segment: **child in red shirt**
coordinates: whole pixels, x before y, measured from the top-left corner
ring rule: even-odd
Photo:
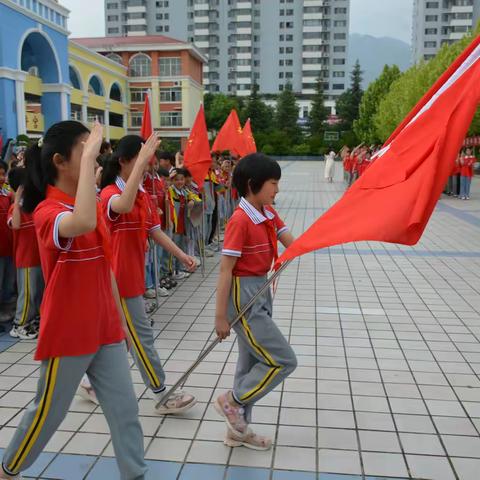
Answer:
[[[27,176],[23,198],[23,209],[28,213],[32,213],[37,234],[42,268],[45,280],[45,292],[41,308],[42,319],[35,359],[41,361],[40,375],[35,399],[26,411],[10,443],[4,453],[0,479],[20,478],[16,475],[32,465],[64,419],[83,375],[87,371],[109,425],[114,449],[122,480],[144,479],[147,468],[144,459],[143,433],[138,418],[138,407],[129,368],[119,295],[109,262],[109,237],[101,212],[97,205],[94,166],[102,140],[102,125],[96,124],[90,135],[87,128],[78,122],[66,121],[55,124],[47,131],[43,140],[29,148],[26,155]]]
[[[278,182],[281,176],[281,170],[277,162],[262,154],[255,153],[242,158],[234,171],[233,182],[242,197],[239,206],[232,215],[226,229],[218,282],[215,325],[218,336],[224,340],[230,333],[230,321],[234,318],[264,284],[273,262],[277,256],[277,239],[287,248],[294,239],[276,212],[271,206],[278,191]],[[269,292],[259,298],[253,306],[234,327],[238,337],[239,354],[233,389],[219,396],[214,403],[217,412],[225,419],[228,428],[225,443],[230,446],[244,446],[258,450],[270,449],[272,443],[270,439],[255,434],[249,427],[253,405],[272,390],[295,370],[297,363],[294,352],[272,319],[272,296]]]
[[[460,173],[461,177],[460,182],[460,199],[466,200],[470,200],[470,193],[471,183],[473,175],[473,168],[477,158],[472,155],[472,150],[467,147],[465,154],[460,155]]]
[[[40,305],[43,297],[44,283],[40,262],[40,256],[32,214],[24,212],[21,208],[22,202],[23,186],[25,182],[26,174],[26,169],[17,167],[9,170],[9,183],[15,194],[15,201],[9,208],[8,223],[13,232],[14,255],[17,278],[18,293],[16,315],[10,334],[13,338],[34,339],[38,337],[40,310]]]
[[[111,157],[106,163],[103,169],[101,198],[103,211],[112,236],[112,263],[120,294],[122,307],[127,321],[129,336],[132,342],[134,358],[144,381],[154,394],[156,406],[162,400],[166,392],[165,375],[158,353],[154,345],[153,330],[146,315],[143,295],[145,291],[145,254],[148,235],[157,244],[176,257],[190,270],[195,269],[195,261],[181,250],[162,231],[157,211],[152,205],[142,185],[142,181],[149,162],[159,143],[154,133],[143,146],[143,139],[136,135],[127,135],[121,139]],[[157,413],[164,414],[181,413],[191,408],[196,402],[194,396],[181,392],[169,398],[165,405],[161,405],[156,408]]]

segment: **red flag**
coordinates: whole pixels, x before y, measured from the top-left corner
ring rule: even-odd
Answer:
[[[240,156],[244,156],[244,143],[241,125],[236,110],[233,109],[222,127],[218,133],[216,138],[212,147],[212,151],[223,151],[227,150]]]
[[[243,128],[243,134],[245,147],[245,151],[244,155],[246,155],[252,153],[256,153],[257,151],[255,140],[251,129],[251,126],[250,117],[246,122]]]
[[[201,105],[192,128],[184,153],[184,165],[191,173],[194,180],[197,185],[202,186],[212,162],[205,117],[204,109],[203,105]]]
[[[342,198],[287,249],[277,262],[276,266],[285,261],[320,248],[356,241],[379,241],[411,245],[418,243],[448,178],[480,100],[480,36],[478,36],[426,94],[388,140],[369,169],[345,194]]]
[[[141,128],[140,132],[140,136],[145,140],[149,138],[153,132],[152,122],[150,108],[149,97],[147,93],[145,96],[145,100]]]

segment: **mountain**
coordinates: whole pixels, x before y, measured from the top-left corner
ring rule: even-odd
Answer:
[[[400,40],[389,37],[374,37],[369,35],[355,34],[350,34],[348,60],[349,72],[358,58],[359,62],[364,73],[363,87],[366,88],[370,82],[376,79],[381,72],[385,64],[396,64],[402,72],[407,69],[411,64],[411,46]]]

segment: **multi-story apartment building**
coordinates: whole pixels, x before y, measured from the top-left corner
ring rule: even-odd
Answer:
[[[413,19],[413,62],[432,59],[444,43],[452,43],[460,39],[475,26],[480,14],[480,0],[414,0]]]
[[[206,60],[193,45],[161,35],[153,36],[126,37],[76,38],[73,42],[88,48],[125,67],[127,76],[130,111],[128,128],[131,133],[138,133],[141,126],[144,103],[146,94],[151,91],[152,119],[153,127],[161,133],[162,137],[184,146],[203,98],[202,67]]]
[[[259,84],[261,94],[275,94],[282,90],[287,82],[291,83],[295,92],[302,98],[306,99],[313,94],[316,80],[321,77],[329,104],[333,107],[335,98],[348,87],[347,59],[350,0],[168,0],[164,1],[148,0],[105,0],[106,36],[137,36],[157,34],[164,34],[193,43],[209,60],[204,69],[204,84],[207,91],[249,96],[253,82]],[[308,109],[308,102],[301,107]]]

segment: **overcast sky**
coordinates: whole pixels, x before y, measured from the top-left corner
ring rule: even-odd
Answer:
[[[412,4],[414,0],[351,0],[351,33],[367,34],[378,37],[389,36],[400,39],[408,43],[411,43]],[[104,0],[60,0],[61,4],[71,10],[69,21],[69,28],[73,36],[104,36]]]

